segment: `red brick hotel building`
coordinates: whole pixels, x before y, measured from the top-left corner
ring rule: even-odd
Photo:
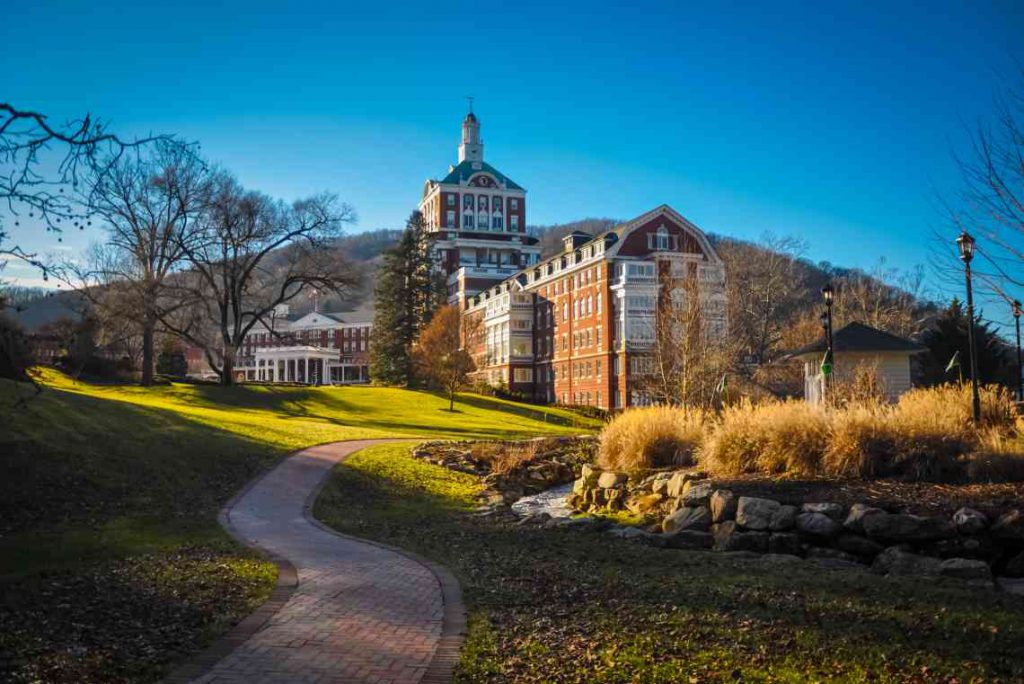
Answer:
[[[703,232],[670,207],[664,205],[598,236],[578,232],[565,237],[563,252],[542,262],[536,239],[526,233],[526,190],[485,161],[478,119],[471,111],[463,121],[457,164],[450,166],[444,179],[426,181],[419,207],[429,230],[436,234],[436,261],[447,278],[449,300],[463,308],[468,330],[477,331],[468,343],[477,364],[476,378],[541,401],[617,409],[648,401],[633,379],[649,367],[662,274],[695,277],[701,302],[702,327],[706,334],[724,336],[726,331],[724,266]]]

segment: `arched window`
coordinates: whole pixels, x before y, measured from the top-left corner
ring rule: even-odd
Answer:
[[[660,250],[669,250],[669,236],[667,228],[662,226],[657,229],[655,244],[655,249]]]

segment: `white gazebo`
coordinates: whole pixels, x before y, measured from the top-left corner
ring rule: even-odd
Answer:
[[[260,348],[255,351],[255,375],[254,380],[268,382],[291,382],[309,384],[332,384],[331,367],[338,362],[338,351],[315,346],[299,345],[295,346]]]

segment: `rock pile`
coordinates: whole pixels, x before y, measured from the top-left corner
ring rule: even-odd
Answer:
[[[605,472],[584,465],[568,502],[579,512],[630,511],[649,523],[632,531],[613,527],[618,536],[663,547],[781,555],[814,559],[828,566],[869,567],[880,574],[943,576],[991,585],[994,573],[1011,577],[1024,577],[1024,513],[1012,509],[993,520],[979,511],[963,507],[950,519],[889,512],[863,503],[847,507],[834,503],[812,501],[793,506],[765,498],[741,496],[717,486],[704,473],[693,469],[658,473],[633,480],[623,473]]]
[[[536,494],[555,486],[572,482],[577,476],[581,462],[590,459],[596,446],[596,440],[591,437],[552,437],[522,442],[438,441],[422,443],[413,450],[414,457],[454,470],[480,476],[488,487],[483,498],[489,505],[511,504],[524,496]],[[529,457],[518,461],[502,459],[502,451],[524,448]]]

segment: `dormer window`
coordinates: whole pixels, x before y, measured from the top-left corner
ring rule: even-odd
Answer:
[[[654,234],[649,234],[648,239],[649,249],[660,251],[667,251],[671,249],[671,244],[673,241],[665,226],[660,226]]]

